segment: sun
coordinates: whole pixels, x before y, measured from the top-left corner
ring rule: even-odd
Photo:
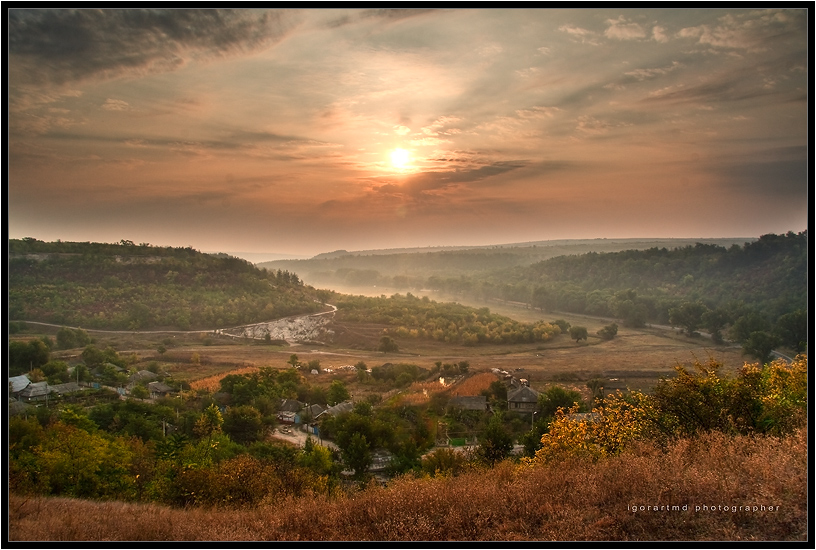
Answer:
[[[395,148],[391,153],[391,162],[394,167],[398,169],[402,169],[407,167],[409,163],[410,159],[409,151],[401,148]]]

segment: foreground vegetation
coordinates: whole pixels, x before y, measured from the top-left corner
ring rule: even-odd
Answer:
[[[785,506],[786,527],[771,522],[772,533],[796,538],[800,505],[791,496],[803,493],[804,457],[807,398],[807,357],[801,356],[790,365],[781,360],[765,365],[745,365],[736,377],[722,376],[715,361],[688,369],[679,366],[677,377],[663,379],[650,395],[638,392],[595,395],[593,414],[580,419],[569,416],[581,408],[580,396],[555,385],[539,396],[540,421],[517,439],[524,442],[526,457],[512,457],[512,425],[496,400],[493,414],[452,409],[433,397],[425,406],[409,406],[401,402],[357,402],[351,410],[320,420],[321,434],[335,440],[337,451],[310,440],[302,450],[265,439],[265,417],[275,412],[273,397],[308,391],[295,368],[225,377],[221,388],[231,404],[222,409],[205,395],[179,402],[171,398],[154,405],[116,399],[84,408],[71,404],[39,409],[30,418],[12,417],[9,426],[9,491],[33,497],[46,495],[156,503],[180,507],[257,508],[325,505],[370,499],[382,499],[382,523],[400,526],[369,536],[424,538],[455,527],[404,508],[406,498],[400,491],[429,494],[440,488],[452,492],[433,498],[443,502],[469,491],[468,482],[494,488],[494,494],[481,496],[465,519],[480,519],[484,530],[456,531],[463,539],[497,537],[514,516],[494,516],[494,503],[529,511],[529,506],[509,499],[508,493],[535,502],[540,498],[549,498],[545,519],[559,516],[553,493],[569,502],[598,507],[599,501],[561,492],[541,494],[525,481],[534,477],[546,486],[557,482],[553,473],[572,468],[576,477],[600,475],[598,491],[619,495],[604,505],[660,505],[707,505],[751,506]],[[442,420],[448,425],[478,423],[478,446],[464,453],[448,447],[434,447],[428,419]],[[684,480],[676,489],[668,481],[662,493],[629,480],[628,485],[644,490],[640,497],[609,479],[608,468],[623,475],[625,467],[646,468],[644,479],[655,476],[664,482],[672,469],[662,470],[664,463],[673,464]],[[385,490],[370,484],[371,454],[381,447],[393,452],[388,471],[394,478]],[[734,481],[732,468],[751,466],[754,453],[778,453],[761,471],[742,472]],[[329,402],[349,398],[341,383],[324,390]],[[727,515],[739,525],[753,525],[750,513]],[[336,526],[329,538],[357,538],[357,531],[338,532]],[[543,518],[520,533],[540,535]],[[767,476],[782,466],[793,468],[784,478]],[[612,537],[636,538],[644,535],[614,531]],[[484,394],[490,397],[504,386],[498,381]],[[712,455],[724,460],[718,471],[710,461]],[[687,529],[688,514],[676,528]],[[166,433],[168,422],[175,428],[170,436]],[[406,531],[413,521],[419,531]],[[595,510],[599,522],[605,510]],[[692,472],[701,477],[692,483]]]
[[[170,508],[152,504],[82,501],[68,498],[28,497],[12,494],[9,501],[9,540],[142,541],[280,541],[285,540],[338,541],[483,540],[487,541],[558,540],[714,540],[807,541],[807,431],[801,428],[789,436],[730,436],[717,432],[677,440],[664,450],[638,443],[617,456],[594,463],[576,459],[542,467],[521,468],[505,462],[490,470],[478,469],[454,477],[400,478],[384,488],[376,486],[339,496],[300,496],[245,509]]]

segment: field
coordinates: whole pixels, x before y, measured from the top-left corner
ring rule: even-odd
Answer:
[[[188,382],[192,389],[217,390],[220,378],[227,374],[242,374],[262,366],[288,368],[287,360],[295,353],[302,364],[319,359],[321,368],[335,371],[308,376],[311,383],[327,385],[334,378],[340,377],[358,397],[377,391],[376,387],[359,385],[353,372],[333,370],[342,365],[353,365],[362,360],[370,368],[389,362],[411,363],[429,370],[438,362],[447,363],[469,362],[471,374],[487,373],[496,368],[527,378],[534,389],[541,390],[554,383],[586,392],[585,382],[594,378],[603,378],[608,389],[637,389],[649,391],[660,377],[673,375],[673,366],[716,358],[730,374],[749,360],[736,346],[716,346],[706,337],[689,337],[669,328],[648,327],[641,329],[620,328],[616,337],[608,342],[595,336],[595,332],[612,320],[557,313],[544,313],[507,304],[490,303],[491,310],[524,321],[563,319],[572,324],[587,327],[590,336],[587,341],[574,342],[565,334],[543,344],[491,345],[468,346],[447,344],[433,341],[405,339],[399,340],[400,352],[386,354],[376,351],[378,340],[385,326],[372,324],[331,324],[334,333],[330,340],[322,343],[298,343],[270,345],[257,341],[234,339],[210,333],[89,332],[98,347],[114,346],[122,356],[129,356],[139,370],[155,362],[176,379]],[[54,358],[70,359],[76,357],[81,350],[54,352]],[[56,329],[30,325],[52,336]],[[157,350],[161,344],[167,348],[163,354]]]

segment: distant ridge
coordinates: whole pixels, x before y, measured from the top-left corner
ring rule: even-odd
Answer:
[[[728,243],[741,245],[747,242],[756,242],[757,237],[690,238],[656,238],[605,238],[583,239],[563,239],[484,245],[462,245],[413,247],[348,251],[343,249],[319,254],[309,259],[330,259],[345,256],[360,256],[404,254],[484,249],[520,248],[547,247],[577,245],[586,245],[602,243],[606,244],[649,243],[659,243],[663,245],[676,242],[680,246],[696,243],[713,244],[723,246]]]

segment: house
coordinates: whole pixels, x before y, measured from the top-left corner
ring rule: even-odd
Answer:
[[[289,411],[279,411],[277,414],[277,418],[281,423],[292,424],[299,424],[301,420],[300,416],[297,412]]]
[[[465,410],[486,411],[488,408],[487,397],[482,395],[478,396],[456,396],[451,398],[448,405],[450,407]]]
[[[150,397],[155,399],[156,398],[163,397],[176,392],[175,389],[161,382],[155,381],[148,383],[147,387],[150,393]]]
[[[281,399],[279,404],[278,411],[281,412],[299,412],[303,407],[303,403],[302,403],[295,399]]]
[[[157,379],[158,375],[148,370],[140,370],[132,375],[128,378],[129,382],[129,387],[147,381],[153,381]]]
[[[539,393],[528,386],[524,385],[519,385],[519,387],[508,391],[508,411],[515,412],[531,413],[536,411],[538,407],[538,399]]]
[[[26,374],[13,377],[9,377],[9,394],[12,396],[17,397],[21,391],[27,387],[30,383],[30,381]]]
[[[47,400],[48,393],[50,393],[48,382],[44,381],[43,382],[31,383],[19,392],[19,400],[25,402],[40,401]]]
[[[354,403],[351,401],[344,401],[333,406],[323,411],[313,418],[316,419],[324,415],[335,416],[344,412],[348,412],[352,411],[354,407]]]
[[[75,382],[66,383],[55,385],[50,386],[50,390],[58,396],[62,396],[73,393],[78,392],[84,389]]]

